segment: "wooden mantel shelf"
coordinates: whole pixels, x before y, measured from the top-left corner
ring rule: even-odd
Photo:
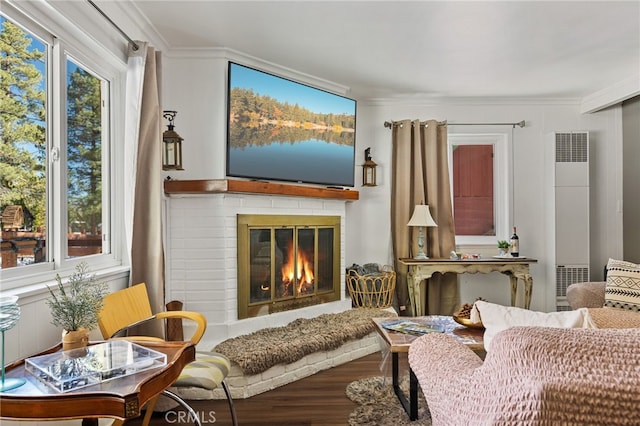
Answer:
[[[215,179],[211,180],[164,180],[164,192],[169,195],[192,194],[233,193],[311,197],[350,200],[359,200],[359,193],[357,190],[345,189],[323,188],[291,184],[284,184],[259,181],[250,181],[223,179]]]

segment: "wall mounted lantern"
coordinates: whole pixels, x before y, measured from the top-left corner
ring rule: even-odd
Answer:
[[[362,186],[377,186],[376,181],[376,168],[377,164],[372,160],[370,153],[371,148],[367,148],[365,151],[365,162],[362,167],[363,169]]]
[[[168,128],[167,130],[163,132],[163,170],[184,170],[182,166],[182,143],[183,139],[174,129],[174,118],[178,111],[163,111],[163,117],[169,121]]]

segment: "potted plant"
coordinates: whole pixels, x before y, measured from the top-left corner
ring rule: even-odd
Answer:
[[[89,275],[86,262],[81,262],[76,266],[75,271],[68,279],[68,285],[65,287],[60,276],[56,273],[58,292],[54,292],[53,288],[48,287],[52,297],[46,301],[52,313],[52,324],[63,328],[62,336],[63,350],[67,350],[85,346],[88,342],[90,330],[94,329],[98,323],[98,315],[103,306],[103,298],[108,292],[108,287],[106,283],[98,282],[95,275]]]
[[[504,240],[498,240],[498,244],[499,254],[501,256],[506,256],[508,253],[508,249],[509,251],[510,244],[508,241]]]

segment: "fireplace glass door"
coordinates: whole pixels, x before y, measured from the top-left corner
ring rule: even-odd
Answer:
[[[257,216],[261,218],[256,225],[246,224],[241,231],[239,219],[238,261],[239,265],[238,293],[239,297],[239,317],[245,309],[248,317],[256,316],[265,312],[269,313],[322,303],[329,297],[336,301],[334,293],[339,296],[339,254],[339,229],[335,223],[325,224],[317,223],[316,216],[310,216],[310,223],[286,224],[287,221],[300,222],[299,216],[287,216],[275,222],[284,222],[265,225],[263,216]],[[241,240],[246,233],[246,248]],[[243,271],[247,272],[247,279],[243,279]],[[243,260],[246,260],[246,268],[243,268]],[[242,298],[248,299],[246,305]]]

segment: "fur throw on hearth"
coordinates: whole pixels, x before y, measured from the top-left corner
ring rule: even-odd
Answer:
[[[278,364],[288,364],[296,361],[311,353],[332,350],[351,340],[359,339],[373,332],[374,328],[371,318],[397,316],[394,312],[378,309],[352,309],[341,313],[333,314],[323,314],[315,318],[308,319],[304,318],[297,319],[282,327],[266,328],[253,333],[225,340],[216,346],[213,351],[222,353],[241,368],[245,374],[258,374]]]

